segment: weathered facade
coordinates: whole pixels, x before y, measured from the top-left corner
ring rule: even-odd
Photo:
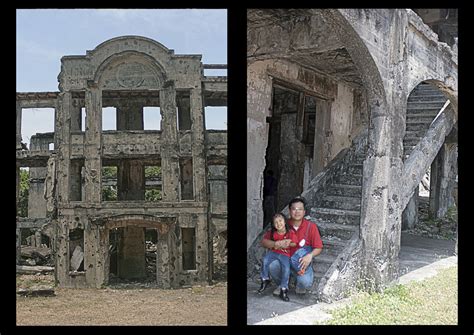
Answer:
[[[138,36],[124,36],[105,41],[84,55],[62,57],[58,92],[17,93],[17,200],[20,167],[30,167],[30,193],[28,217],[17,219],[17,238],[21,241],[22,228],[43,228],[43,233],[48,229],[55,258],[55,274],[58,285],[69,287],[100,287],[107,284],[112,271],[119,278],[140,280],[145,277],[145,239],[150,232],[156,238],[156,281],[159,287],[168,288],[211,281],[213,265],[213,240],[227,235],[227,131],[206,130],[204,107],[209,106],[227,106],[227,77],[204,77],[204,68],[226,68],[226,65],[202,65],[201,55],[179,55],[154,40]],[[55,132],[33,136],[29,150],[21,143],[22,109],[48,107],[55,109]],[[154,107],[161,115],[160,130],[144,130],[144,107]],[[116,130],[102,130],[103,112],[104,107],[116,107]],[[115,197],[107,198],[104,191],[111,185],[116,189]],[[104,175],[105,167],[116,173],[111,176]]]
[[[452,194],[457,174],[457,43],[449,29],[449,45],[442,41],[414,10],[406,9],[253,9],[248,11],[247,120],[247,181],[247,225],[248,277],[258,278],[259,259],[264,249],[259,246],[263,222],[262,197],[264,169],[272,169],[278,178],[277,210],[281,212],[292,197],[302,194],[308,201],[307,214],[318,223],[325,247],[322,254],[313,260],[316,278],[313,290],[324,300],[339,299],[357,285],[378,289],[397,278],[399,273],[398,262],[402,224],[413,225],[416,217],[416,201],[418,185],[431,166],[430,211],[441,217],[454,202]],[[446,15],[438,11],[438,27]],[[458,19],[453,9],[451,15]]]

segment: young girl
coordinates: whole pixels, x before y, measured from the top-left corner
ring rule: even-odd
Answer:
[[[260,288],[257,292],[262,293],[270,283],[269,270],[269,266],[273,261],[278,260],[280,263],[282,271],[282,276],[280,286],[280,298],[285,301],[289,301],[288,294],[287,296],[290,271],[290,248],[278,249],[269,250],[263,258],[262,263],[261,279],[262,281]],[[264,238],[276,241],[290,239],[290,247],[296,247],[297,243],[297,238],[295,232],[291,230],[283,214],[279,213],[274,215],[272,219],[272,229],[265,234]]]

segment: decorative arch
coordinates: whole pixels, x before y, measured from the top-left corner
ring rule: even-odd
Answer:
[[[444,81],[430,77],[428,77],[425,79],[414,82],[408,87],[408,94],[407,99],[413,91],[419,85],[423,82],[429,83],[434,87],[439,89],[439,91],[443,93],[447,99],[449,99],[457,118],[458,110],[458,103],[457,84],[451,76],[449,76]]]
[[[97,68],[92,79],[100,87],[106,89],[161,89],[167,79],[166,73],[162,64],[154,58],[144,53],[132,50],[129,50],[114,54],[105,59]]]
[[[343,44],[360,74],[363,84],[367,91],[367,97],[372,114],[381,115],[388,111],[384,108],[379,108],[386,103],[386,95],[382,77],[373,57],[365,43],[351,24],[341,12],[339,9],[323,9],[321,12],[323,16],[331,25],[339,39]]]

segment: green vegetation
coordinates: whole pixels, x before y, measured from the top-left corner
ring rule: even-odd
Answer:
[[[118,201],[118,191],[116,185],[111,185],[109,186],[102,186],[102,201]],[[145,190],[145,201],[160,201],[162,197],[161,187],[150,187]],[[145,166],[145,179],[154,179],[161,180],[161,166]],[[113,166],[106,166],[102,168],[102,176],[103,180],[112,179],[117,180],[117,167]]]
[[[159,166],[145,166],[145,178],[148,179],[153,179],[162,180],[161,167]],[[160,188],[159,187],[155,187],[153,188],[149,188],[145,190],[145,201],[160,201],[162,198],[162,193]]]
[[[102,189],[102,201],[116,201],[118,198],[117,190],[117,186],[113,186],[103,186]],[[113,166],[104,166],[106,167],[102,167],[102,178],[103,180],[110,179],[117,179],[117,167]]]
[[[317,324],[340,325],[456,325],[458,321],[457,317],[458,305],[457,266],[440,270],[436,276],[420,282],[413,282],[406,285],[396,285],[385,290],[381,293],[359,293],[354,296],[350,305],[332,311],[332,318],[326,322]]]
[[[21,217],[27,217],[28,215],[28,201],[30,181],[29,180],[29,171],[28,169],[20,168],[20,185],[19,200],[17,206],[17,215]]]

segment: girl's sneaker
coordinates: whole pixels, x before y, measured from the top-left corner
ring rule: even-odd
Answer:
[[[271,281],[269,280],[271,279],[265,279],[267,280],[262,280],[261,285],[257,292],[258,293],[260,294],[261,293],[267,288]]]

